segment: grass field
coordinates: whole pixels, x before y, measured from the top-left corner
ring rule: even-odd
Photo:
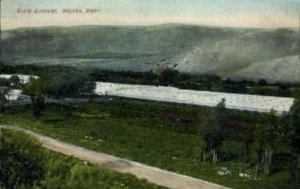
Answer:
[[[199,161],[201,150],[202,140],[199,135],[199,121],[212,109],[181,105],[169,104],[163,104],[133,100],[121,99],[112,99],[114,100],[98,103],[92,101],[88,103],[82,103],[70,106],[59,104],[47,105],[46,109],[40,119],[36,121],[32,120],[32,115],[29,107],[18,107],[8,108],[4,114],[0,118],[0,123],[17,125],[51,137],[99,151],[148,164],[154,166],[199,178],[235,188],[287,188],[288,180],[288,174],[285,172],[280,172],[267,177],[260,177],[260,180],[248,179],[237,176],[244,167],[239,158],[233,158],[229,161],[224,161],[215,165],[208,162]],[[222,146],[222,150],[232,154],[238,157],[242,157],[242,143],[236,140],[226,139]],[[248,115],[241,121],[248,123],[258,122],[262,119],[259,114],[252,113],[232,112],[231,115],[233,117],[238,114]],[[217,175],[217,170],[221,167],[228,167],[232,174],[224,176]],[[253,176],[253,170],[248,169],[247,173]],[[168,112],[173,112],[173,114],[168,114]],[[240,122],[237,118],[235,121]],[[173,115],[177,115],[175,119]]]

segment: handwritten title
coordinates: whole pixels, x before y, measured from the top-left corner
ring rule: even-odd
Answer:
[[[79,9],[77,8],[64,8],[60,10],[56,9],[49,9],[27,8],[18,8],[16,11],[17,14],[56,14],[60,13],[67,14],[91,14],[100,13],[100,9],[94,8]]]

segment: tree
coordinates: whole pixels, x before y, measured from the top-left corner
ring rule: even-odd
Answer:
[[[243,151],[244,155],[243,161],[246,165],[250,160],[250,157],[249,157],[251,153],[251,146],[252,146],[254,142],[255,126],[251,124],[252,125],[245,126],[244,128],[243,143],[244,153]]]
[[[258,82],[259,85],[261,86],[265,86],[267,83],[265,79],[260,79]]]
[[[276,112],[272,110],[271,111],[271,112],[265,116],[263,123],[264,124],[257,124],[256,127],[255,137],[257,145],[257,150],[256,148],[257,155],[257,159],[262,167],[265,175],[269,175],[270,173],[270,169],[272,162],[272,158],[274,153],[277,149],[277,148],[282,141],[284,134],[286,131],[285,127],[280,121],[280,117],[276,116]]]
[[[80,71],[72,70],[72,72],[65,72],[53,74],[49,76],[47,80],[48,92],[49,95],[60,96],[75,97],[79,96],[83,94],[91,93],[94,91],[95,87],[96,86],[94,81],[85,73]]]
[[[300,152],[300,114],[300,100],[298,99],[296,99],[291,109],[289,115],[289,131],[288,135],[290,147],[291,146],[294,150],[298,155]]]
[[[20,85],[21,82],[19,77],[17,75],[13,75],[9,78],[9,82],[14,86],[16,86]]]
[[[206,158],[206,154],[210,152],[212,153],[212,163],[216,163],[218,159],[218,152],[222,144],[224,139],[223,132],[224,127],[227,121],[226,115],[225,104],[225,99],[222,99],[220,103],[216,106],[212,112],[210,117],[208,119],[204,119],[207,121],[202,122],[201,130],[201,134],[205,144],[203,147],[203,159],[205,162]]]
[[[166,69],[161,73],[160,78],[160,84],[165,85],[174,85],[176,82],[179,72],[176,70],[174,70],[169,68],[167,69]]]
[[[0,78],[0,113],[4,111],[4,106],[7,101],[7,100],[5,96],[8,93],[10,84],[9,80],[5,78]]]
[[[86,73],[82,71],[74,69],[73,68],[70,72],[68,71],[51,73],[47,76],[47,80],[46,82],[48,95],[50,95],[58,97],[77,97],[83,95],[90,95],[92,98],[92,94],[96,86],[96,84],[90,76]],[[63,101],[61,101],[61,109],[64,113],[64,115],[68,117],[71,115],[71,111],[65,106]]]
[[[44,102],[46,94],[47,94],[47,88],[45,80],[46,79],[40,78],[35,79],[31,77],[29,80],[30,81],[26,84],[24,89],[23,94],[30,96],[32,102],[33,118],[35,119],[39,117],[41,113],[45,106]]]
[[[4,111],[4,106],[7,100],[5,96],[6,95],[8,91],[8,87],[1,87],[0,85],[0,113]]]
[[[290,166],[289,168],[291,180],[295,185],[295,189],[296,188],[300,181],[300,176],[299,172],[300,172],[299,168],[300,156],[300,106],[300,101],[298,98],[294,103],[288,115],[288,128],[287,139],[288,143],[292,150],[292,155],[294,156],[294,160],[290,162]]]

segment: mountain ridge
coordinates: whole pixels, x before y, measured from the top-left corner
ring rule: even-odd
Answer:
[[[295,29],[282,29],[227,28],[207,26],[172,24],[161,24],[163,25],[139,26],[102,26],[97,25],[62,27],[23,28],[1,31],[1,61],[11,64],[32,64],[51,65],[51,62],[58,64],[67,64],[71,66],[92,67],[117,70],[143,71],[170,68],[183,72],[193,74],[214,74],[226,78],[239,78],[237,73],[244,73],[246,78],[255,79],[255,73],[264,67],[263,63],[257,64],[259,62],[272,62],[266,64],[271,68],[274,63],[275,59],[299,55],[299,32]],[[270,69],[263,78],[271,82],[300,82],[298,77],[294,78],[284,78],[293,76],[300,71],[300,63],[288,63],[295,59],[284,59],[289,67],[280,69],[280,73],[276,73],[283,76],[272,79],[266,75],[276,74]],[[292,72],[291,76],[284,72]],[[254,68],[247,69],[255,64]],[[243,72],[244,68],[249,70]],[[292,64],[293,69],[289,68]]]

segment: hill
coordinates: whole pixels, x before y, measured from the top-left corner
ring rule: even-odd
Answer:
[[[1,38],[1,61],[10,64],[35,64],[42,65],[64,64],[72,66],[118,70],[144,71],[171,68],[192,74],[215,74],[225,78],[241,79],[245,78],[254,79],[258,78],[265,79],[271,82],[300,82],[299,77],[295,77],[300,71],[300,63],[295,58],[299,52],[299,32],[294,29],[258,29],[226,28],[171,24],[151,26],[84,26],[62,27],[23,28],[2,31]],[[281,66],[275,72],[272,67]],[[276,74],[276,79],[269,76]]]

